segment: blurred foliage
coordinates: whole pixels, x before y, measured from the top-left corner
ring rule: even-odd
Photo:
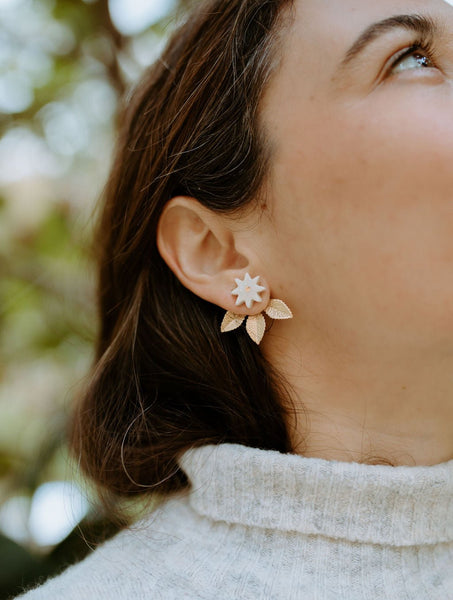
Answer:
[[[156,57],[173,25],[174,15],[185,9],[188,1],[180,0],[177,6],[169,0],[149,0],[149,6],[160,4],[159,20],[142,20],[142,26],[126,34],[112,17],[112,4],[105,0],[0,0],[0,403],[0,557],[0,599],[15,595],[22,587],[56,572],[91,549],[85,539],[98,540],[101,531],[110,536],[115,531],[102,514],[92,512],[60,543],[42,547],[28,526],[33,495],[43,482],[75,480],[89,500],[95,500],[92,490],[81,480],[66,448],[65,429],[74,396],[90,364],[95,330],[94,272],[90,248],[92,227],[96,214],[96,203],[107,176],[115,134],[118,100]],[[124,11],[135,3],[123,0]]]

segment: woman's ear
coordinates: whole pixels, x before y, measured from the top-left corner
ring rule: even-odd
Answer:
[[[231,219],[221,214],[208,209],[192,197],[179,196],[171,199],[166,205],[159,220],[157,231],[157,245],[160,255],[182,284],[198,296],[236,314],[256,314],[262,311],[269,301],[269,287],[260,273],[256,273],[252,259],[237,251],[234,232],[231,227]],[[250,309],[244,305],[236,305],[237,296],[232,295],[232,291],[237,287],[236,278],[243,279],[247,271],[253,277],[260,275],[259,284],[265,288],[260,295],[262,302],[255,302]]]

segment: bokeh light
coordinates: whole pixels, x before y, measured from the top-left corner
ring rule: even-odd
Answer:
[[[95,275],[90,249],[97,204],[109,170],[118,123],[117,114],[120,99],[128,93],[146,67],[157,58],[171,30],[173,14],[186,6],[187,0],[0,0],[0,356],[0,552],[9,547],[20,563],[13,573],[0,572],[0,581],[5,582],[11,574],[10,588],[0,591],[0,598],[15,595],[15,587],[41,575],[47,575],[67,559],[61,549],[67,544],[77,544],[69,533],[87,515],[88,503],[95,505],[96,493],[81,477],[67,447],[66,428],[72,405],[92,359],[95,330]],[[109,521],[99,508],[94,520]]]
[[[51,546],[57,544],[66,538],[66,537],[88,512],[89,503],[76,484],[65,481],[55,481],[42,484],[36,491],[32,500],[28,524],[30,534],[34,542],[41,546]]]
[[[118,30],[127,35],[140,33],[166,16],[176,7],[176,0],[135,0],[132,2],[129,0],[109,0],[109,6],[112,19]]]

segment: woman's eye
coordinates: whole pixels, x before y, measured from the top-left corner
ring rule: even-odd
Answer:
[[[397,59],[391,68],[389,73],[393,73],[403,71],[420,67],[425,68],[431,68],[436,67],[434,63],[431,59],[428,54],[424,54],[418,50],[412,50]]]

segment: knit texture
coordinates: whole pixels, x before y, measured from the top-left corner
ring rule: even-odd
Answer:
[[[106,542],[85,559],[39,587],[21,596],[21,600],[133,600],[362,600],[453,600],[453,460],[432,466],[402,466],[372,465],[324,460],[231,444],[204,446],[186,451],[178,462],[191,481],[191,490],[169,497],[154,512]]]

